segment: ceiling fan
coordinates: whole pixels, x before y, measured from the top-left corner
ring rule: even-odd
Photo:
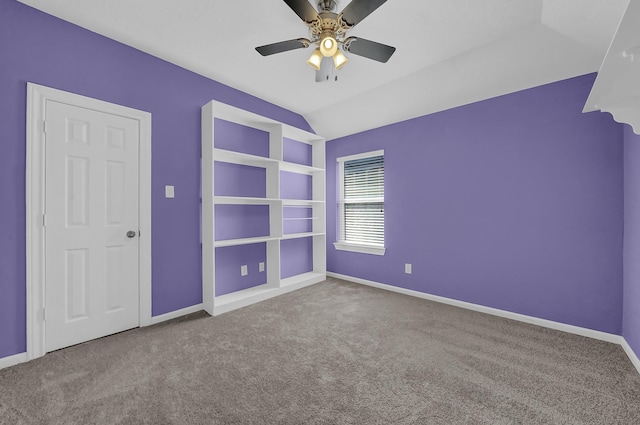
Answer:
[[[337,13],[337,0],[318,0],[318,11],[306,0],[283,0],[287,5],[303,20],[310,29],[311,39],[299,38],[261,46],[255,48],[262,56],[266,56],[287,51],[308,47],[313,44],[318,46],[306,62],[316,70],[316,81],[326,81],[335,75],[335,71],[341,69],[349,60],[340,49],[340,45],[347,52],[381,62],[385,64],[397,49],[393,47],[358,37],[346,37],[347,32],[388,0],[353,0],[343,9],[341,13]]]

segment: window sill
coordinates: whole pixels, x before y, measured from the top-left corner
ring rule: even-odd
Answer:
[[[381,256],[385,254],[386,248],[377,246],[358,244],[351,243],[345,242],[334,242],[333,244],[336,250],[346,251],[376,255],[380,255]]]

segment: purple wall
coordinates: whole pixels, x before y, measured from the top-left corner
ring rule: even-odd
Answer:
[[[26,82],[32,82],[143,110],[152,113],[152,171],[153,287],[152,304],[153,314],[157,315],[201,303],[201,264],[199,238],[200,136],[200,108],[212,98],[311,131],[310,127],[302,117],[279,107],[43,13],[15,1],[0,0],[0,138],[0,288],[0,358],[26,350],[25,285],[25,170]],[[176,199],[165,199],[163,195],[165,184],[175,185]]]
[[[215,196],[232,196],[247,197],[266,198],[266,169],[261,167],[256,167],[230,163],[219,161],[215,161],[214,172],[214,192]]]
[[[307,272],[313,271],[313,241],[311,237],[305,238],[289,239],[280,241],[281,257],[281,277],[282,279]]]
[[[284,171],[280,171],[280,196],[282,199],[305,200],[312,200],[312,176],[310,175],[296,173]]]
[[[221,205],[215,205],[215,240],[219,241],[224,240],[256,237],[269,236],[270,232],[269,205],[229,205],[223,204]]]
[[[596,76],[587,75],[472,104],[331,141],[327,145],[327,258],[329,271],[550,320],[617,334],[621,333],[623,197],[622,152],[622,127],[607,114],[580,113]],[[385,149],[385,233],[387,252],[383,257],[334,250],[337,208],[336,199],[336,157],[378,149]],[[413,275],[403,274],[404,263],[413,263]]]
[[[283,160],[289,162],[305,165],[312,166],[312,146],[309,144],[286,138],[283,137]]]
[[[215,274],[216,282],[215,286],[216,296],[222,295],[267,283],[266,243],[259,243],[255,244],[216,248],[215,252],[216,260],[216,267]],[[240,269],[242,265],[248,265],[248,274],[245,276],[241,276]],[[265,272],[259,272],[259,262],[265,262]]]
[[[313,230],[312,207],[284,206],[283,211],[283,234],[288,234],[312,232]]]
[[[214,118],[214,132],[215,148],[223,149],[238,152],[269,158],[269,133],[265,131],[242,125],[217,118]]]
[[[623,289],[624,293],[623,312],[623,335],[638,357],[640,356],[640,230],[640,136],[633,133],[630,126],[625,126],[624,133],[624,258],[624,268]]]

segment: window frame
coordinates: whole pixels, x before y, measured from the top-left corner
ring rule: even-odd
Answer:
[[[337,199],[338,215],[337,219],[336,240],[333,244],[336,250],[346,251],[376,255],[384,255],[386,251],[386,237],[384,238],[385,243],[382,245],[359,243],[350,242],[342,239],[341,229],[343,228],[345,202],[344,197],[344,162],[378,156],[384,156],[384,149],[351,155],[336,158],[338,170]],[[383,220],[383,235],[385,234],[386,226]],[[383,195],[382,200],[383,206],[385,201]],[[379,201],[378,197],[375,201]]]

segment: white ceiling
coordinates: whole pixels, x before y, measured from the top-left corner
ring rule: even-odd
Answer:
[[[253,47],[275,42],[308,36],[307,27],[282,0],[58,0],[18,0],[38,9],[303,115],[318,134],[330,139],[550,82],[597,71],[630,0],[389,0],[348,34],[394,46],[398,49],[386,65],[347,53],[351,61],[340,71],[338,82],[316,83],[314,71],[305,63],[312,49],[302,49],[265,57],[258,54]],[[337,9],[342,10],[350,0],[342,0]]]

